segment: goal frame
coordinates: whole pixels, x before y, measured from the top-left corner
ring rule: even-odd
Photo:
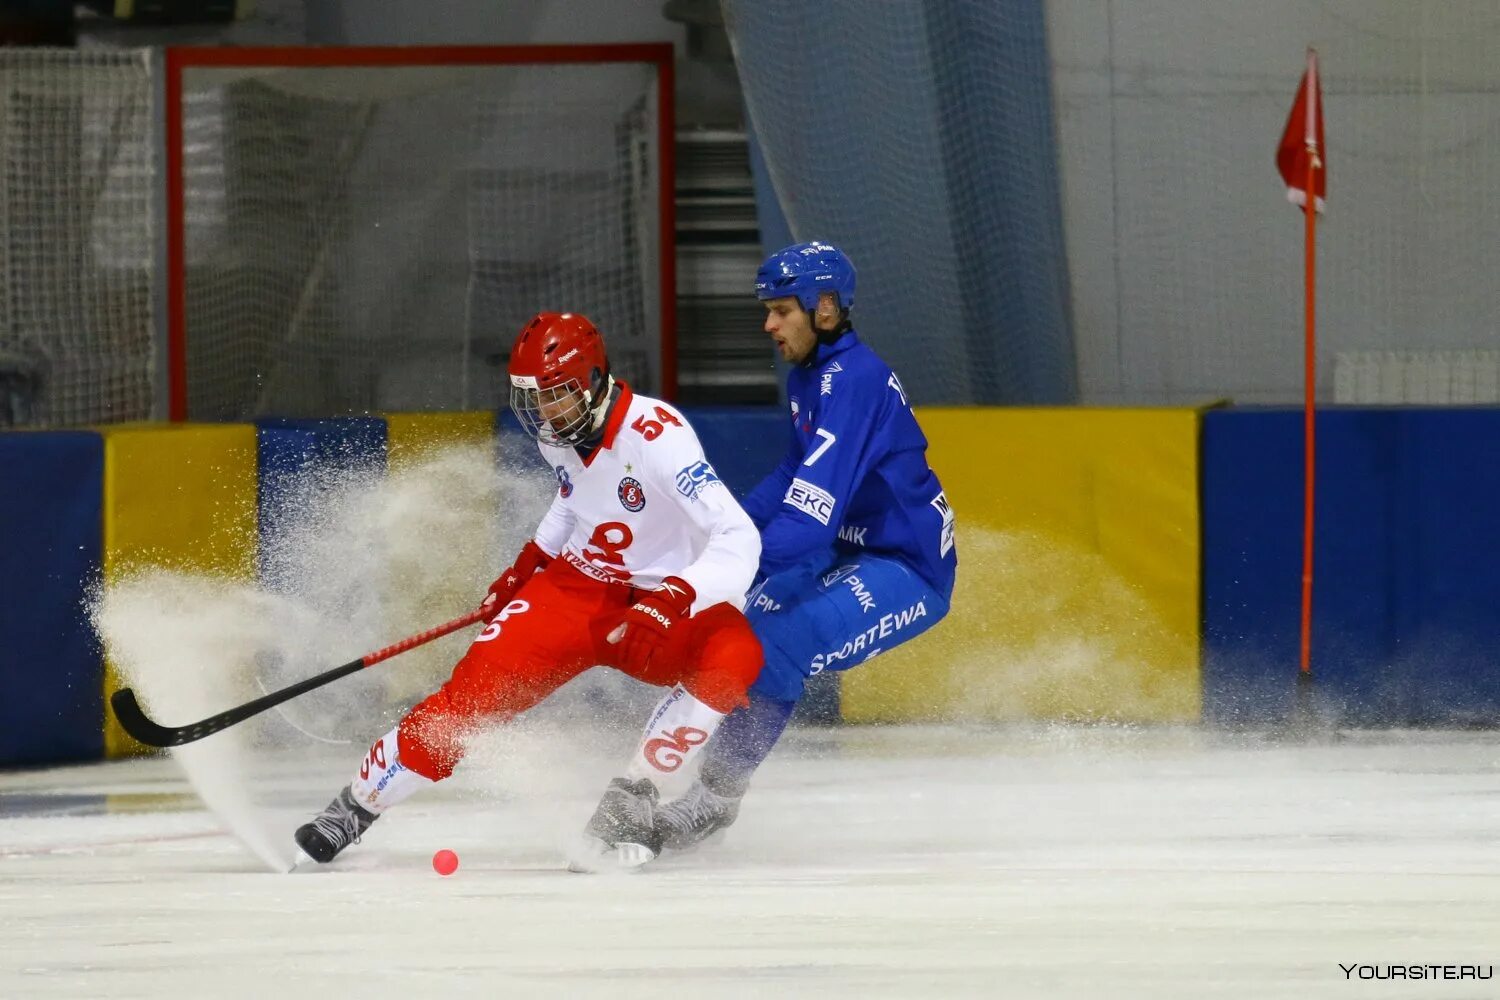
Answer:
[[[383,46],[225,47],[171,46],[164,56],[167,324],[169,421],[180,422],[187,420],[187,318],[183,95],[183,73],[201,67],[371,68],[440,65],[553,65],[607,63],[647,63],[656,67],[657,89],[660,332],[660,367],[663,397],[674,401],[677,389],[676,332],[674,50],[670,43],[488,46]]]

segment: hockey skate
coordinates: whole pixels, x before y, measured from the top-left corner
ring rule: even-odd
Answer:
[[[614,778],[586,827],[580,844],[572,853],[568,866],[572,872],[627,871],[637,869],[654,859],[660,852],[660,841],[655,829],[654,819],[659,792],[648,777],[632,782],[620,778]]]
[[[379,816],[364,809],[355,802],[350,790],[347,786],[330,803],[327,807],[310,822],[296,829],[294,838],[299,848],[311,859],[321,864],[331,862],[345,847],[358,842],[363,834]]]
[[[717,832],[729,827],[737,819],[741,798],[717,794],[698,779],[682,797],[655,810],[655,832],[661,847],[677,851],[683,851],[699,845]]]

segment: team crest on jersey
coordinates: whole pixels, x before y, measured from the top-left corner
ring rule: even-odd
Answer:
[[[617,493],[622,506],[630,512],[640,512],[644,507],[646,502],[642,486],[636,479],[626,476],[620,481]]]
[[[792,420],[794,427],[800,427],[805,432],[811,429],[810,421],[802,419],[802,410],[799,400],[795,397],[790,397],[790,407]]]
[[[559,494],[562,498],[566,498],[570,496],[573,488],[570,478],[564,466],[558,464],[555,468],[555,473],[559,486]]]

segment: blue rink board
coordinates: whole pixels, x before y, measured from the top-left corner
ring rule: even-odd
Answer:
[[[102,554],[103,440],[95,432],[0,433],[0,538],[0,581],[4,581],[5,595],[0,602],[0,689],[0,765],[46,763],[99,758],[103,752],[103,658],[85,608],[88,588],[97,580]]]
[[[261,418],[255,421],[257,432],[257,504],[259,532],[258,567],[262,583],[279,590],[276,569],[285,545],[296,543],[283,535],[283,528],[290,521],[280,515],[294,512],[312,496],[349,473],[366,472],[375,475],[386,469],[387,424],[378,416],[314,419]]]
[[[1327,409],[1318,413],[1312,664],[1320,704],[1346,722],[1375,725],[1490,724],[1500,721],[1500,417],[1500,408]],[[1205,719],[1227,723],[1281,720],[1293,705],[1299,650],[1303,499],[1303,418],[1300,410],[1247,409],[1206,412],[1202,438],[1203,574],[1203,670]]]

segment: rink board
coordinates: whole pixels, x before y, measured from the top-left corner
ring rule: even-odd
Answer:
[[[1311,665],[1321,706],[1346,721],[1376,725],[1493,724],[1500,716],[1500,528],[1500,408],[1339,409],[1318,413]],[[1205,712],[1214,722],[1254,722],[1284,718],[1292,706],[1299,663],[1303,503],[1303,413],[1288,409],[1246,409],[1206,413],[1203,431]]]
[[[742,498],[772,471],[786,453],[791,443],[791,424],[789,412],[781,408],[754,408],[723,406],[682,407],[697,434],[706,456],[724,483],[737,498]]]
[[[1114,719],[1149,722],[1192,720],[1198,718],[1199,552],[1197,457],[1198,412],[1191,409],[1001,409],[917,408],[929,444],[928,456],[957,515],[958,582],[950,617],[918,640],[868,662],[842,676],[843,718],[857,723],[947,719]]]
[[[958,515],[959,588],[950,620],[917,641],[842,676],[842,717],[859,723],[916,719],[1105,718],[1147,721],[1197,719],[1252,723],[1279,718],[1289,708],[1296,666],[1302,504],[1300,410],[1220,409],[1202,415],[1202,470],[1197,466],[1199,414],[1189,410],[921,409],[930,455]],[[87,585],[153,564],[249,578],[299,477],[329,468],[398,468],[438,441],[480,441],[496,431],[503,461],[531,471],[537,453],[508,415],[483,412],[221,425],[129,425],[95,431],[0,434],[0,469],[23,489],[0,490],[9,649],[2,664],[14,697],[5,704],[0,764],[80,759],[136,749],[105,716],[102,700],[120,681],[104,663],[82,609]],[[1398,724],[1491,722],[1500,716],[1500,624],[1493,610],[1500,602],[1500,409],[1327,410],[1320,415],[1319,494],[1313,660],[1321,698],[1347,721]],[[688,410],[720,475],[740,496],[776,464],[787,442],[780,408]]]
[[[105,586],[119,582],[133,572],[155,567],[247,580],[253,575],[256,550],[256,454],[254,429],[248,425],[154,424],[121,426],[104,430],[103,546],[102,569]],[[145,750],[121,730],[112,713],[105,714],[103,751],[112,758]],[[106,655],[103,682],[105,699],[123,682]]]
[[[393,470],[409,466],[447,447],[482,444],[494,441],[494,414],[489,411],[462,411],[447,413],[389,413],[382,415],[386,425],[386,453],[388,467]]]
[[[261,584],[279,592],[282,588],[280,569],[283,558],[295,558],[295,553],[285,549],[297,544],[297,538],[282,529],[294,522],[299,512],[311,509],[327,491],[338,488],[350,475],[365,475],[373,480],[386,471],[387,423],[379,417],[317,418],[262,418],[255,421],[258,528],[258,574]]]
[[[373,417],[316,419],[261,418],[255,421],[258,485],[258,503],[262,525],[284,512],[293,511],[305,495],[327,484],[329,477],[354,471],[380,472],[385,469],[386,425],[384,419]]]
[[[101,550],[101,504],[103,493],[103,444],[99,434],[87,431],[0,433],[0,575],[4,596],[0,603],[0,689],[0,764],[28,764],[98,758],[103,749],[100,653],[85,609],[89,588],[96,582]]]

